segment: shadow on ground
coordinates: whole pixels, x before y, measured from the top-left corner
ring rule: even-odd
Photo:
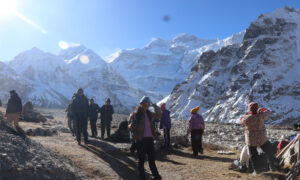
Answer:
[[[172,153],[173,154],[177,156],[186,157],[184,158],[200,159],[206,159],[214,161],[225,162],[232,162],[235,160],[231,158],[221,157],[216,157],[204,155],[195,156],[190,153],[185,152],[178,150],[173,150]]]
[[[122,179],[129,180],[133,180],[138,179],[137,166],[136,162],[131,159],[123,152],[117,148],[113,146],[108,143],[98,140],[94,139],[96,140],[91,140],[90,139],[89,144],[82,146],[84,148],[89,151],[93,153],[110,165],[110,166]],[[145,176],[150,176],[147,172]]]

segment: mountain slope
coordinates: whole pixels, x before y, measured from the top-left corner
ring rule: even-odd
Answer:
[[[210,51],[202,54],[197,64],[193,67],[189,76],[186,80],[176,86],[168,97],[163,100],[169,103],[173,118],[186,119],[189,117],[189,110],[193,107],[200,105],[202,113],[207,121],[235,122],[239,122],[239,117],[246,112],[248,103],[254,101],[272,110],[272,114],[267,123],[274,124],[300,123],[300,74],[299,70],[300,66],[300,10],[286,7],[269,14],[262,15],[247,28],[245,35],[241,44],[231,45],[227,46],[216,52]]]
[[[107,58],[111,65],[116,69],[118,69],[120,74],[133,86],[148,91],[157,93],[159,95],[164,96],[170,93],[173,87],[179,82],[183,81],[188,75],[191,68],[195,63],[200,55],[204,52],[210,50],[217,50],[223,46],[238,43],[240,43],[244,33],[241,33],[223,40],[203,40],[191,35],[183,34],[176,37],[172,40],[165,40],[157,38],[152,40],[148,45],[140,49],[132,49],[119,51]]]
[[[60,51],[58,55],[44,52],[36,48],[23,52],[17,56],[8,65],[14,69],[7,67],[11,72],[6,73],[7,75],[6,79],[13,76],[19,77],[18,82],[23,82],[23,84],[8,85],[7,88],[11,89],[15,89],[19,92],[25,89],[24,85],[28,86],[28,92],[20,94],[24,101],[31,100],[35,105],[45,107],[57,107],[64,108],[69,102],[74,92],[76,92],[79,87],[83,88],[86,94],[90,98],[95,98],[95,101],[100,105],[104,104],[106,98],[110,97],[114,106],[115,106],[116,112],[123,113],[128,113],[134,110],[135,107],[138,103],[139,98],[150,93],[142,91],[130,86],[124,78],[114,69],[109,65],[99,56],[91,50],[83,46],[73,46],[65,50]],[[156,96],[151,96],[157,101],[160,99]]]

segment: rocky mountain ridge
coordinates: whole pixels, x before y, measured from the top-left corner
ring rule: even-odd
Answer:
[[[299,79],[300,57],[300,10],[296,10],[292,8],[286,7],[277,10],[272,13],[262,15],[247,28],[242,43],[224,47],[217,52],[209,51],[202,54],[197,63],[193,67],[189,76],[186,80],[176,86],[168,97],[164,99],[170,107],[173,117],[179,119],[188,119],[189,115],[189,110],[195,106],[200,105],[200,111],[204,116],[206,121],[229,122],[239,122],[240,116],[246,113],[248,102],[255,101],[272,111],[272,115],[268,118],[267,123],[272,124],[288,124],[300,122],[300,83]]]

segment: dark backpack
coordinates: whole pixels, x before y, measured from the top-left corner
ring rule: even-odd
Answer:
[[[127,121],[122,121],[119,126],[119,129],[117,130],[122,131],[127,131],[128,129],[128,121],[126,120]]]

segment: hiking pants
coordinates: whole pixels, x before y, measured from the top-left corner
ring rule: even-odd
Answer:
[[[138,155],[138,167],[140,179],[146,179],[144,167],[144,161],[145,163],[146,154],[148,157],[148,161],[150,169],[154,178],[159,179],[160,179],[160,176],[157,170],[157,168],[155,162],[155,155],[154,146],[154,142],[152,137],[145,137],[141,140],[136,142],[136,144]]]
[[[192,130],[191,133],[191,140],[193,152],[194,155],[198,155],[198,152],[203,151],[202,144],[202,140],[203,130],[201,129],[194,129],[196,130]]]
[[[167,150],[169,148],[170,144],[170,128],[165,128],[167,129],[163,129],[164,133],[164,146]]]
[[[270,142],[268,141],[260,147],[265,152],[269,166],[273,166],[275,161],[274,155],[272,150],[272,146]],[[252,168],[257,171],[259,166],[258,162],[258,158],[259,156],[257,151],[257,147],[255,146],[248,146],[250,155],[250,159],[252,163]]]
[[[20,116],[19,113],[7,113],[7,119],[9,124],[13,127],[14,126],[16,128],[20,127],[19,126],[19,124],[18,124]]]
[[[74,119],[70,117],[68,117],[68,126],[73,136],[75,136],[76,132],[76,124]]]
[[[87,125],[87,119],[85,115],[83,114],[78,114],[76,117],[76,133],[77,141],[80,142],[81,142],[81,133],[83,134],[85,143],[87,141],[88,141]]]
[[[110,137],[111,123],[111,121],[107,120],[101,119],[101,137],[104,138],[105,132],[105,128],[107,132],[107,137]]]
[[[92,135],[93,137],[96,136],[97,136],[97,128],[96,127],[97,117],[92,117],[94,118],[90,118],[90,123]]]

